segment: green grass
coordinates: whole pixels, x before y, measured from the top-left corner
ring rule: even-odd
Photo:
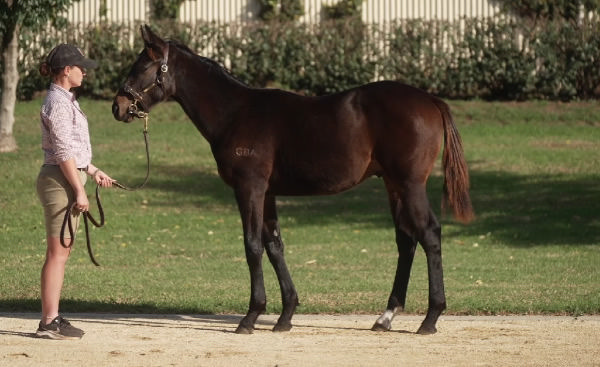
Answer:
[[[448,218],[443,218],[443,250],[449,314],[554,313],[600,313],[600,127],[600,110],[595,102],[565,104],[544,102],[494,103],[456,101],[451,103],[463,140],[472,180],[471,195],[478,218],[470,225],[461,225]],[[176,104],[169,103],[156,107],[150,118],[150,138],[152,162],[150,182],[144,190],[130,193],[115,189],[101,191],[107,218],[106,227],[91,232],[97,259],[103,265],[97,269],[89,262],[82,235],[68,263],[61,308],[66,312],[245,313],[249,297],[249,279],[241,236],[241,224],[231,189],[221,182],[208,145]],[[332,197],[279,198],[279,218],[286,246],[286,257],[301,300],[300,313],[376,313],[384,309],[391,288],[397,255],[385,191],[381,181],[373,177],[352,191]],[[39,126],[39,100],[17,103],[15,133],[20,149],[17,153],[0,154],[0,311],[39,311],[39,275],[45,252],[42,212],[35,193],[35,179],[42,161]],[[146,174],[141,122],[126,125],[112,120],[110,102],[82,100],[82,106],[90,121],[95,164],[123,183],[135,186]],[[407,312],[425,312],[427,305],[427,279],[425,257],[420,248],[415,259],[407,302]],[[270,313],[278,312],[281,307],[277,280],[265,256],[264,265]],[[429,181],[430,200],[439,214],[442,180],[438,169]]]

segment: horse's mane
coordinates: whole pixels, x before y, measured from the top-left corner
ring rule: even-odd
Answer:
[[[201,56],[191,49],[186,45],[175,40],[169,40],[168,42],[179,50],[186,53],[194,59],[203,63],[208,66],[209,72],[214,72],[219,74],[223,76],[227,79],[231,81],[244,86],[247,87],[245,83],[235,77],[231,72],[218,62],[206,57]]]

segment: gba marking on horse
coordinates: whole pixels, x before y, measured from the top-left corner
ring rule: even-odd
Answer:
[[[395,313],[404,307],[411,268],[417,243],[421,244],[426,255],[429,281],[429,301],[427,314],[417,333],[434,334],[438,317],[446,307],[441,256],[441,226],[430,207],[426,193],[426,183],[444,139],[445,143],[442,159],[444,174],[444,199],[458,220],[468,222],[473,216],[469,193],[469,178],[460,138],[447,105],[441,100],[418,89],[392,81],[375,82],[342,92],[320,97],[307,97],[280,90],[250,88],[234,78],[214,61],[197,55],[185,46],[161,39],[146,26],[141,29],[145,47],[136,60],[126,81],[113,100],[113,114],[117,120],[128,122],[154,105],[171,98],[177,101],[210,145],[222,179],[233,188],[242,220],[245,251],[251,279],[251,293],[248,312],[237,328],[237,333],[252,333],[258,316],[265,311],[266,301],[262,267],[263,253],[265,249],[279,280],[283,309],[273,331],[289,331],[292,326],[291,320],[298,303],[298,297],[284,258],[284,248],[278,223],[275,199],[277,195],[314,195],[335,194],[351,188],[373,175],[382,177],[388,193],[399,255],[394,283],[385,312],[375,322],[372,330],[389,330]]]

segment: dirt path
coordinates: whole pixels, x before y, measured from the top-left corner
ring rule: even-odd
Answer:
[[[442,316],[438,323],[438,333],[431,336],[414,335],[423,316],[399,316],[394,320],[393,331],[385,333],[376,333],[369,330],[377,316],[370,315],[298,315],[294,317],[294,327],[290,333],[274,333],[270,331],[276,320],[276,315],[261,316],[254,335],[238,335],[233,333],[241,316],[229,315],[124,315],[78,314],[66,315],[73,323],[86,331],[84,338],[76,341],[54,341],[35,338],[33,333],[37,326],[37,314],[0,314],[0,365],[5,366],[231,366],[514,366],[600,366],[600,316],[568,317],[466,317]]]

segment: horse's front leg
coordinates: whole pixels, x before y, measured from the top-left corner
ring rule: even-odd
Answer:
[[[243,229],[246,258],[250,273],[251,291],[248,313],[241,321],[235,332],[239,334],[250,334],[253,332],[255,323],[259,315],[265,311],[266,307],[266,296],[264,284],[262,265],[262,257],[264,250],[262,239],[263,218],[264,200],[265,196],[264,191],[259,191],[255,188],[242,188],[236,189],[236,198],[241,216]]]
[[[281,235],[276,212],[275,196],[267,196],[265,200],[263,236],[263,243],[266,249],[270,261],[276,273],[280,286],[283,309],[276,325],[274,326],[273,331],[289,331],[292,327],[291,319],[298,304],[298,296],[296,291],[284,258],[284,244]]]

